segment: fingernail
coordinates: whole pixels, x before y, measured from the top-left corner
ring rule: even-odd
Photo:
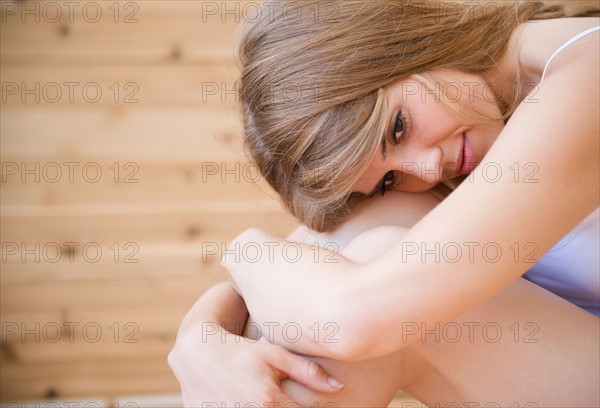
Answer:
[[[328,380],[328,384],[333,387],[339,389],[343,388],[345,386],[333,377],[329,377]]]

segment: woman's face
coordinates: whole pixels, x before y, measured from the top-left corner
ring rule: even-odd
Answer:
[[[483,124],[475,124],[459,117],[422,83],[413,78],[408,78],[392,84],[385,89],[388,99],[388,107],[385,120],[386,125],[385,144],[377,153],[366,171],[355,184],[353,190],[372,196],[385,190],[396,190],[408,192],[418,192],[427,190],[441,182],[471,172],[488,151],[504,126],[502,121]],[[447,85],[437,84],[446,94],[447,103],[455,104],[459,110],[458,100],[462,94],[462,100],[479,112],[492,117],[500,117],[500,112],[491,89],[480,76],[465,74],[452,71],[443,71],[443,77]]]

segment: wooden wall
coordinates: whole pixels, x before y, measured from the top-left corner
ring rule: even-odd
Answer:
[[[2,366],[1,399],[5,401],[51,397],[102,395],[109,399],[124,393],[178,392],[178,387],[165,361],[182,315],[206,288],[226,277],[213,250],[225,244],[243,229],[256,224],[282,235],[294,226],[262,183],[256,183],[256,170],[246,164],[239,142],[240,128],[235,97],[231,92],[237,73],[233,58],[233,37],[245,3],[229,2],[233,14],[223,14],[219,2],[175,1],[20,2],[2,1],[1,48],[2,101],[0,126],[2,171],[1,204],[2,271],[1,276]]]
[[[262,181],[257,182],[255,169],[248,166],[240,146],[240,126],[234,92],[237,71],[233,58],[234,32],[244,13],[252,12],[254,2],[158,1],[0,1],[1,108],[1,291],[0,298],[2,327],[0,396],[3,402],[37,399],[100,396],[110,401],[123,394],[177,393],[179,388],[165,361],[181,318],[204,289],[226,278],[215,251],[248,226],[258,226],[283,235],[295,226]]]

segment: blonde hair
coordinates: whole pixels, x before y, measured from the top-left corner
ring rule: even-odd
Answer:
[[[387,103],[384,87],[400,79],[420,74],[423,79],[430,79],[425,72],[435,69],[448,69],[479,75],[494,67],[505,51],[510,35],[519,24],[531,19],[561,17],[566,15],[562,7],[531,1],[462,3],[454,1],[373,0],[287,0],[265,3],[257,21],[243,26],[238,58],[242,67],[240,92],[246,148],[267,181],[279,195],[284,206],[302,223],[316,231],[330,230],[342,223],[365,196],[352,191],[352,186],[366,170],[380,144],[385,125],[382,119]],[[503,108],[503,119],[509,116],[515,106]],[[581,8],[571,14],[591,15]]]

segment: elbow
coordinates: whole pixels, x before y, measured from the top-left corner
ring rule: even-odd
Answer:
[[[325,308],[320,325],[320,335],[318,339],[325,355],[336,360],[347,361],[357,361],[369,358],[373,350],[373,336],[377,336],[369,327],[368,321],[364,319],[364,310],[360,310],[362,307],[357,297],[350,296],[346,293],[342,293],[330,297]]]

